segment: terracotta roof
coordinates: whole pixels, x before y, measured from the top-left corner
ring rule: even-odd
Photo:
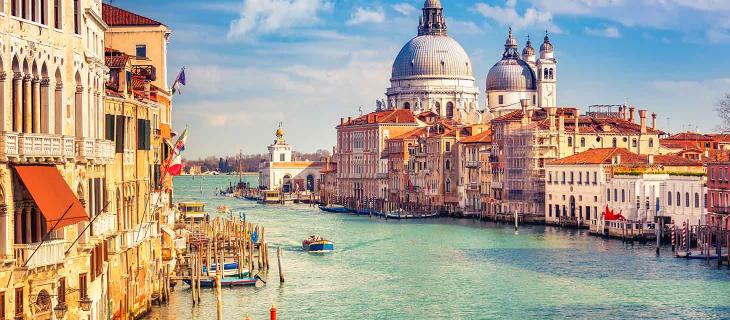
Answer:
[[[460,142],[465,144],[474,143],[491,143],[492,139],[491,140],[492,131],[488,130],[478,134],[462,138]]]
[[[417,138],[425,135],[427,130],[426,127],[421,127],[406,132],[397,136],[393,137],[387,140],[398,140],[411,139],[415,139]]]
[[[675,140],[696,141],[713,141],[712,137],[709,136],[704,134],[693,132],[683,132],[664,138],[664,140]]]
[[[589,134],[594,133],[637,134],[641,132],[641,125],[630,121],[618,118],[607,118],[584,115],[578,117],[578,132]],[[564,115],[564,127],[566,132],[573,132],[575,127],[575,118],[578,110],[574,108],[557,108],[555,119],[555,127],[557,128],[560,115]],[[549,129],[550,123],[547,108],[533,110],[532,123],[536,123],[540,129],[545,130]],[[514,122],[521,121],[523,114],[522,110],[518,110],[492,120],[492,123],[499,122]],[[647,133],[662,134],[662,131],[646,127]]]
[[[730,142],[730,134],[708,134],[712,139],[713,141],[718,142]]]
[[[413,114],[410,110],[402,109],[397,109],[395,110],[376,111],[361,116],[352,120],[344,122],[341,126],[372,124],[393,123],[415,123],[415,118]]]
[[[613,160],[616,156],[620,156],[620,164],[641,164],[646,162],[642,157],[623,148],[595,148],[570,156],[547,163],[553,165],[564,165],[587,164],[611,164]]]
[[[696,142],[689,141],[675,140],[671,140],[661,139],[660,141],[660,145],[667,148],[676,149],[686,150],[695,149],[699,150]]]
[[[669,166],[702,166],[701,162],[690,160],[678,155],[653,155],[653,163],[658,165]],[[648,159],[648,155],[642,155],[643,158]]]
[[[102,10],[102,15],[104,22],[110,26],[156,26],[163,25],[162,23],[140,15],[128,11],[105,3],[104,2]]]
[[[124,98],[124,95],[121,93],[117,92],[117,91],[106,88],[105,91],[107,96],[112,96],[120,98]]]

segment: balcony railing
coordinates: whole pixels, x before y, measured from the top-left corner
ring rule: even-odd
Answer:
[[[76,146],[77,160],[81,161],[85,161],[94,159],[94,140],[89,138],[80,138],[76,140]]]
[[[22,162],[30,161],[33,162],[62,162],[73,157],[74,142],[72,137],[48,134],[30,133],[0,132],[0,150],[3,160]]]
[[[154,66],[150,65],[140,65],[136,66],[132,66],[132,73],[136,76],[140,76],[150,81],[155,81],[156,79],[156,69]]]
[[[479,190],[479,183],[475,182],[469,182],[471,183],[467,184],[467,190],[470,190],[475,191]]]
[[[712,206],[707,210],[710,212],[715,213],[726,214],[730,213],[730,207],[726,206]]]
[[[64,263],[66,240],[60,239],[56,240],[47,241],[42,244],[29,244],[16,244],[14,247],[14,255],[16,263],[16,267],[22,267],[24,266],[30,269],[59,264]]]
[[[481,165],[480,161],[476,160],[470,160],[466,161],[466,167],[469,168],[479,168]]]
[[[113,161],[115,155],[115,151],[113,142],[108,140],[96,140],[94,146],[94,154],[95,158],[104,163],[111,162]]]
[[[114,235],[117,231],[117,215],[110,212],[101,213],[94,221],[93,226],[93,234],[95,237],[104,238]]]

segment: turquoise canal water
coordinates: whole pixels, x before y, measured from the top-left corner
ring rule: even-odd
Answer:
[[[225,204],[244,211],[250,221],[265,225],[272,254],[271,261],[275,263],[274,248],[283,247],[285,283],[280,285],[274,263],[268,277],[268,285],[261,288],[223,289],[224,319],[242,319],[248,314],[254,319],[268,319],[268,309],[273,303],[277,307],[280,319],[477,319],[500,318],[530,319],[551,318],[666,318],[730,318],[730,270],[712,267],[701,261],[689,261],[672,258],[666,248],[658,258],[651,246],[625,245],[620,241],[595,238],[582,231],[566,231],[550,227],[524,226],[517,235],[510,226],[464,220],[442,219],[419,221],[387,221],[347,215],[326,214],[304,205],[264,206],[250,202],[213,196],[214,188],[226,186],[238,177],[178,177],[175,181],[176,200],[202,200],[208,202],[208,210],[214,212],[216,205]],[[192,308],[190,288],[179,282],[169,306],[155,309],[151,317],[165,319],[216,319],[215,291],[209,289],[202,294],[203,305]],[[324,255],[309,254],[300,250],[300,241],[310,234],[322,235],[336,242],[336,252]]]

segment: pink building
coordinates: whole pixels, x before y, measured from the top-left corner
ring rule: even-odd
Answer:
[[[707,223],[710,225],[724,224],[725,228],[730,228],[730,161],[727,154],[723,154],[720,160],[707,162],[707,188],[708,192],[707,201]]]

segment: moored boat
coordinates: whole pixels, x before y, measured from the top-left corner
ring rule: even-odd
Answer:
[[[208,214],[205,210],[205,203],[201,202],[178,202],[178,208],[184,220],[197,222],[201,221],[208,220]]]
[[[319,209],[326,212],[335,213],[351,213],[350,209],[347,208],[343,206],[337,205],[321,205],[320,204]]]
[[[334,250],[334,244],[332,241],[319,237],[311,236],[302,242],[302,246],[305,251],[312,252],[330,252]]]
[[[238,267],[238,263],[236,262],[228,262],[230,263],[225,263],[223,266],[223,272],[224,276],[238,276],[239,274]],[[215,274],[217,270],[217,264],[212,264],[210,270],[211,275]],[[248,269],[243,269],[243,274],[245,277],[249,273]],[[203,266],[202,271],[203,274],[206,274],[208,270],[207,270],[206,266]]]
[[[221,280],[221,287],[251,286],[255,286],[258,281],[264,281],[257,275],[253,277],[223,277]],[[217,285],[214,278],[210,278],[208,279],[200,279],[200,288],[213,288]],[[183,282],[189,285],[191,284],[190,279],[183,279]]]

